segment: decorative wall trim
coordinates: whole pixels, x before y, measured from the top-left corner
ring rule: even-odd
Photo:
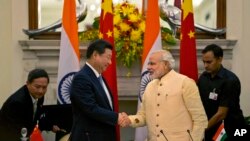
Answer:
[[[20,40],[19,43],[24,53],[23,58],[24,66],[24,70],[27,72],[34,68],[43,68],[47,70],[49,74],[51,79],[50,90],[47,91],[52,93],[52,96],[51,96],[45,100],[50,101],[46,103],[56,103],[56,83],[57,73],[59,54],[60,40]],[[117,64],[118,89],[119,100],[137,100],[137,95],[139,91],[140,77],[140,69],[141,65],[138,60],[138,63],[135,63],[130,70]],[[196,44],[197,48],[198,66],[199,72],[202,72],[203,66],[201,59],[201,51],[206,45],[214,43],[219,45],[223,48],[224,52],[224,56],[223,65],[227,68],[231,69],[232,51],[237,41],[237,40],[213,39],[204,39],[202,40],[197,40]],[[179,66],[179,40],[175,46],[169,46],[170,50],[174,56],[176,60],[176,69],[178,72]],[[81,42],[80,45],[80,51],[82,55],[81,64],[82,66],[85,61],[85,52],[87,47],[89,43],[85,43]],[[129,70],[131,72],[131,76],[129,77],[126,76]]]

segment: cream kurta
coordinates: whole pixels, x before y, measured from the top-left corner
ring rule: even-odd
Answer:
[[[136,127],[147,125],[148,131],[148,141],[164,141],[166,140],[160,131],[162,130],[165,135],[169,141],[191,141],[190,136],[187,131],[189,130],[194,141],[201,141],[204,135],[204,131],[207,126],[208,121],[200,98],[198,88],[193,80],[172,70],[160,79],[156,79],[152,81],[147,85],[143,98],[141,108],[136,115],[129,116],[132,123],[131,126]]]

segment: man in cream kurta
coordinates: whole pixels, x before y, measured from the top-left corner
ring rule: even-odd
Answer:
[[[160,50],[152,53],[149,59],[148,68],[150,75],[153,79],[147,86],[144,94],[142,100],[142,104],[140,109],[136,115],[130,115],[127,125],[129,124],[133,127],[138,127],[147,125],[148,131],[148,141],[166,141],[164,140],[173,141],[201,141],[204,136],[204,131],[207,126],[207,118],[200,98],[198,89],[194,81],[186,76],[178,73],[173,70],[174,66],[174,60],[172,56],[169,52],[164,50]]]

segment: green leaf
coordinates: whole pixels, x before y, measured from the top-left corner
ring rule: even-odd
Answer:
[[[93,24],[92,25],[94,29],[98,29],[99,31],[100,18],[101,17],[96,17],[94,20]]]
[[[170,29],[165,27],[161,27],[161,31],[166,33],[173,34],[173,33]]]

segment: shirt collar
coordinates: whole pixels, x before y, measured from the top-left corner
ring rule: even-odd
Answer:
[[[162,76],[159,80],[162,80],[167,79],[172,76],[175,72],[172,68],[169,72]]]
[[[34,103],[38,101],[38,99],[35,99],[30,93],[31,100],[32,98],[32,103]]]
[[[101,73],[100,75],[96,69],[93,68],[95,67],[93,67],[87,62],[86,61],[86,65],[88,65],[94,73],[98,79],[99,76],[101,76]]]
[[[223,78],[225,71],[224,66],[223,68],[222,64],[219,70],[215,76],[216,77]],[[204,72],[205,75],[209,77],[211,77],[211,74],[207,72]]]

